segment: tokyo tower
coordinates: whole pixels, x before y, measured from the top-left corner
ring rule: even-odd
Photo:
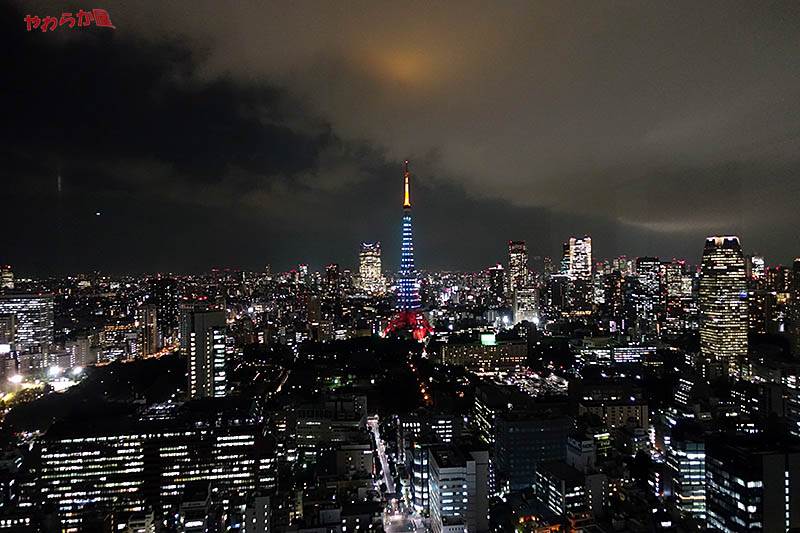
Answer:
[[[408,160],[405,160],[405,172],[402,239],[401,252],[401,263],[398,281],[398,290],[396,306],[397,314],[392,318],[384,332],[384,337],[392,332],[409,331],[417,341],[423,341],[425,336],[433,331],[424,315],[419,309],[421,305],[419,294],[419,288],[414,259],[414,251],[412,231],[410,191],[408,167]]]

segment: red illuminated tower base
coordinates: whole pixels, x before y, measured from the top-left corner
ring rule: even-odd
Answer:
[[[384,331],[384,337],[392,332],[401,331],[410,331],[414,339],[418,341],[423,341],[428,334],[433,333],[433,330],[422,312],[415,310],[405,310],[400,312],[393,316],[387,327]]]

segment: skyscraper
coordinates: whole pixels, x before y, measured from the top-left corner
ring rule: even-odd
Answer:
[[[571,259],[570,244],[569,242],[564,242],[562,246],[562,258],[559,267],[558,273],[565,276],[569,276]]]
[[[16,327],[15,339],[17,350],[21,353],[48,353],[54,341],[54,301],[52,295],[26,294],[10,294],[8,295],[0,295],[0,315],[14,315]]]
[[[662,275],[661,292],[666,298],[666,302],[683,295],[683,279],[685,264],[682,260],[664,263],[662,269]]]
[[[0,314],[0,344],[14,345],[16,341],[16,316],[13,314]]]
[[[359,272],[361,289],[367,293],[373,295],[383,293],[384,287],[382,273],[381,250],[380,242],[374,243],[362,243],[359,258]]]
[[[14,275],[10,265],[0,266],[0,289],[14,289]]]
[[[96,504],[118,516],[128,516],[133,508],[149,505],[166,519],[181,501],[185,488],[195,482],[213,483],[215,504],[231,498],[242,502],[256,490],[273,490],[276,482],[275,449],[256,404],[246,399],[226,399],[184,403],[155,404],[137,416],[117,416],[95,419],[83,417],[55,423],[33,451],[40,469],[29,505],[53,503],[64,531],[96,531],[82,522]],[[245,531],[253,531],[249,524]]]
[[[671,490],[680,511],[702,520],[706,519],[705,452],[705,438],[696,426],[687,421],[679,424],[672,432],[669,443],[666,447],[666,464],[672,481]]]
[[[502,265],[498,264],[488,268],[487,272],[489,279],[489,296],[490,298],[489,305],[494,306],[502,304],[505,297],[505,271]]]
[[[191,399],[214,396],[215,397],[226,396],[226,320],[224,311],[192,311],[189,316],[188,347],[188,392]]]
[[[743,255],[738,236],[713,236],[706,239],[702,260],[699,293],[701,354],[708,360],[718,364],[722,373],[735,374],[738,361],[747,354],[747,287]]]
[[[795,358],[800,358],[800,257],[794,259],[792,271],[793,274],[791,283],[790,298],[790,322],[789,331],[793,354]]]
[[[410,330],[416,340],[422,340],[429,333],[433,331],[423,313],[419,311],[421,304],[419,294],[419,285],[417,277],[417,271],[415,267],[411,212],[410,189],[408,166],[408,159],[405,163],[402,239],[401,252],[401,264],[397,282],[398,288],[396,307],[398,312],[392,319],[384,332],[384,336],[393,331]]]
[[[328,294],[331,296],[335,296],[339,294],[340,282],[340,272],[338,264],[329,264],[326,268],[326,283]]]
[[[459,447],[451,445],[447,447],[437,447],[429,450],[429,500],[431,519],[431,530],[435,533],[444,533],[454,531],[467,531],[477,533],[485,533],[489,531],[488,508],[489,497],[488,482],[488,452],[463,446]]]
[[[157,317],[157,308],[153,305],[145,305],[139,307],[137,315],[139,343],[139,349],[138,353],[140,357],[147,357],[157,352],[160,348],[160,341]]]
[[[582,279],[587,280],[591,278],[592,274],[592,248],[591,237],[585,235],[584,239],[572,237],[569,240],[568,254],[569,252],[568,274],[571,279]]]
[[[797,495],[800,488],[800,451],[794,442],[777,442],[758,436],[724,436],[710,439],[706,444],[705,480],[707,524],[713,530],[734,533],[755,531],[772,532],[784,532],[800,526],[800,506]]]
[[[571,313],[584,314],[590,312],[593,302],[592,271],[592,258],[591,239],[588,235],[583,238],[572,237],[563,245],[564,255],[562,262],[562,272],[568,281],[568,306]]]
[[[298,278],[300,283],[308,283],[309,268],[308,264],[298,264]]]
[[[765,261],[763,257],[758,255],[747,255],[745,258],[745,267],[747,276],[755,280],[758,280],[764,277],[766,269],[765,266]]]
[[[508,252],[509,257],[508,264],[508,276],[509,292],[513,294],[514,289],[526,286],[528,270],[528,253],[526,241],[509,241]]]
[[[663,264],[661,290],[664,299],[663,332],[670,335],[678,335],[689,327],[689,311],[692,301],[692,286],[691,277],[685,274],[685,263],[680,260]]]
[[[538,320],[538,287],[529,278],[527,245],[525,241],[509,241],[508,283],[510,296],[512,300],[513,312],[513,320],[515,324],[524,321],[533,322]]]
[[[622,276],[625,276],[633,273],[633,260],[629,258],[626,255],[622,255],[612,260],[612,271],[619,271]]]
[[[662,287],[661,280],[662,262],[656,257],[638,257],[636,261],[637,282],[633,294],[635,302],[636,316],[636,330],[640,339],[657,337],[659,322],[662,312]]]
[[[539,288],[535,286],[528,286],[519,288],[514,290],[512,302],[513,304],[513,320],[515,324],[525,321],[533,323],[537,323],[539,319]]]
[[[159,277],[148,279],[148,294],[145,303],[154,305],[157,311],[159,331],[161,338],[165,340],[174,335],[179,322],[178,291],[178,283],[176,278],[164,277]]]

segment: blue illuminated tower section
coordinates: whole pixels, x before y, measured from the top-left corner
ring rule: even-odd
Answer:
[[[396,307],[397,311],[382,334],[385,336],[391,333],[410,333],[417,341],[423,341],[433,330],[421,310],[417,273],[414,262],[414,251],[412,231],[410,194],[408,163],[406,159],[405,166],[404,201],[403,206],[403,227],[401,253],[401,261],[398,279],[398,287]]]
[[[405,160],[405,174],[402,239],[401,256],[401,263],[399,275],[397,308],[401,310],[412,310],[420,308],[420,303],[417,276],[414,261],[414,253],[411,212],[408,160]]]

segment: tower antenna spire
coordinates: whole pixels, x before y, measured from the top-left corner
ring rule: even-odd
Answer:
[[[409,161],[405,159],[405,172],[404,195],[404,201],[403,208],[411,208],[410,195],[410,189],[409,180],[408,165]]]

